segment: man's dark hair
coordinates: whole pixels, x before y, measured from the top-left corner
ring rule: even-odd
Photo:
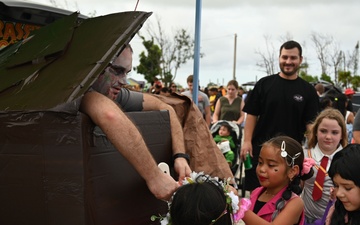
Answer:
[[[302,57],[302,49],[301,45],[298,42],[292,40],[288,41],[281,45],[279,55],[280,57],[282,49],[284,48],[288,50],[290,49],[297,48],[299,51],[299,56]]]

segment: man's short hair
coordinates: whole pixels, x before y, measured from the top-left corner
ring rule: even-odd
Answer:
[[[284,48],[288,50],[290,49],[297,48],[299,51],[299,56],[302,57],[302,49],[301,45],[298,42],[292,40],[288,41],[281,45],[279,55],[280,57],[282,49]]]
[[[193,75],[189,75],[187,78],[187,83],[193,83]]]

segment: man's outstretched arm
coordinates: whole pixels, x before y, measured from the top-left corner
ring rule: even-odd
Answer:
[[[176,113],[172,107],[164,102],[153,96],[149,94],[144,94],[143,101],[144,99],[143,106],[143,111],[156,110],[169,110],[170,120],[171,132],[172,142],[173,154],[180,153],[186,153],[184,140],[184,136],[182,128],[179,120]],[[183,180],[186,176],[190,176],[191,170],[185,158],[175,158],[174,167],[175,171],[179,174],[179,180]]]
[[[137,171],[145,180],[149,189],[157,199],[169,200],[173,193],[178,187],[177,182],[170,176],[164,173],[158,168],[156,163],[148,149],[140,133],[135,126],[114,102],[105,96],[94,91],[85,94],[81,102],[80,111],[88,115],[92,120],[96,124],[100,127],[114,146],[134,167]]]

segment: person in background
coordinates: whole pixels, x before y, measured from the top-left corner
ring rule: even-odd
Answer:
[[[209,88],[207,87],[205,87],[203,91],[208,97],[209,99],[210,95],[209,92]]]
[[[327,216],[326,225],[351,225],[360,224],[360,162],[360,144],[350,144],[341,151],[335,154],[333,158],[333,161],[328,172],[334,184],[334,194],[336,197],[335,205],[331,207]]]
[[[170,85],[170,90],[169,88],[170,92],[171,93],[177,93],[178,92],[177,89],[177,85],[176,84],[172,82]]]
[[[348,100],[348,104],[346,108],[349,111],[354,113],[354,114],[356,113],[353,108],[352,100],[353,96],[356,92],[352,89],[351,88],[347,88],[344,92],[344,93],[346,96]]]
[[[360,112],[359,114],[360,109],[359,109],[355,116],[353,126],[353,143],[360,144]]]
[[[315,85],[315,88],[319,97],[322,97],[325,91],[325,88],[323,84],[319,83]]]
[[[222,95],[220,96],[225,96],[227,91],[226,90],[222,85],[219,87],[219,93]]]
[[[236,146],[233,139],[231,135],[232,129],[232,128],[229,124],[225,123],[221,125],[219,129],[218,134],[215,135],[214,140],[217,144],[219,148],[223,154],[230,167],[231,167],[234,161],[235,155],[233,150],[235,150]]]
[[[171,92],[169,88],[165,87],[162,87],[160,91],[160,95],[163,95],[168,97],[169,95],[170,97]]]
[[[333,183],[326,173],[329,169],[334,155],[342,149],[348,142],[347,140],[346,127],[343,115],[336,109],[329,108],[322,111],[317,117],[312,126],[308,143],[309,149],[304,149],[305,157],[315,159],[315,174],[309,179],[304,182],[303,192],[302,197],[305,204],[306,225],[315,224],[313,225],[320,224],[320,221],[324,220],[323,216],[330,199],[330,188],[333,187]],[[322,174],[321,181],[320,178],[321,173]]]
[[[347,110],[348,101],[347,97],[343,94],[341,93],[337,93],[332,104],[332,107],[340,111],[343,116],[345,120],[347,131],[348,143],[351,143],[351,141],[353,137],[353,130],[354,116],[355,118],[354,113]]]
[[[210,94],[209,98],[210,106],[211,114],[212,116],[214,112],[217,99],[218,89],[215,87],[213,87],[209,89],[209,96]]]
[[[159,95],[163,86],[160,80],[157,80],[159,79],[155,77],[154,80],[153,84],[152,85],[149,89],[149,93],[155,94]]]
[[[219,99],[216,104],[212,122],[215,123],[219,121],[219,120],[223,120],[230,121],[237,124],[239,126],[239,130],[241,130],[241,125],[244,120],[244,112],[242,111],[244,104],[244,102],[241,97],[238,96],[238,87],[239,89],[238,83],[236,80],[232,80],[228,82],[227,87],[227,94]],[[239,137],[239,143],[241,143],[242,136],[240,132]]]
[[[244,91],[243,87],[239,86],[238,91],[238,93],[239,97],[243,97],[244,93],[245,95],[245,89]]]
[[[203,117],[210,128],[211,119],[211,117],[210,104],[209,99],[207,95],[199,90],[198,93],[198,107],[201,112],[202,112],[203,116]],[[181,93],[181,94],[186,96],[192,99],[193,91],[193,75],[189,75],[187,79],[187,83],[189,88],[189,90]]]
[[[244,139],[241,150],[241,159],[245,160],[248,152],[252,158],[253,168],[245,171],[245,189],[251,191],[260,185],[257,179],[255,170],[260,152],[261,144],[278,134],[283,134],[291,137],[296,140],[301,144],[303,140],[307,130],[310,130],[310,124],[317,115],[319,111],[319,99],[314,86],[304,80],[298,76],[298,71],[303,59],[301,45],[294,41],[286,41],[280,48],[279,61],[280,73],[261,78],[255,85],[254,89],[248,93],[243,111],[247,113],[244,130]]]

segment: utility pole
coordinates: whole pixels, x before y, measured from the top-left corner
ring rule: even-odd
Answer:
[[[199,83],[199,77],[200,47],[200,42],[201,18],[202,0],[196,0],[196,6],[195,25],[195,36],[194,55],[194,64],[193,83],[193,94],[192,92],[193,102],[197,105],[198,105],[198,101]]]
[[[237,44],[237,35],[235,32],[234,39],[234,55],[233,70],[233,80],[236,80],[236,60]]]

